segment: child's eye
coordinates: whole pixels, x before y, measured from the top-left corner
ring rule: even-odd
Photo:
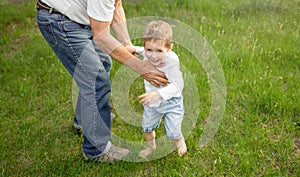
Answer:
[[[157,50],[157,52],[162,53],[164,51],[160,50]]]
[[[147,49],[148,53],[149,52],[153,51],[151,49]]]

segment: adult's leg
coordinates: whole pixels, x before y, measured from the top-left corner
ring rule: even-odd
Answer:
[[[112,67],[112,62],[111,57],[102,50],[97,46],[94,44],[95,51],[96,51],[99,57],[100,62],[102,63],[104,67],[106,72],[107,72],[108,76],[110,75],[110,71]],[[73,126],[75,131],[79,136],[81,133],[81,122],[80,117],[76,117],[76,115],[80,115],[81,99],[81,94],[78,94],[76,107],[75,112],[74,120],[73,121]],[[112,120],[115,116],[112,112],[111,114],[111,118]]]
[[[74,78],[80,90],[80,104],[78,109],[80,110],[77,116],[81,118],[81,123],[84,136],[83,151],[90,156],[99,156],[109,150],[110,130],[111,126],[110,117],[110,109],[109,102],[110,86],[109,77],[105,68],[100,61],[91,39],[91,32],[89,27],[75,23],[64,16],[60,14],[50,14],[47,10],[39,9],[37,12],[37,19],[38,25],[42,34],[65,67]]]

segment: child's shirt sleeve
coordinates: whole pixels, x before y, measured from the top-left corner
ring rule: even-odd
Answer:
[[[136,46],[135,45],[136,53],[137,53],[141,55],[141,53],[142,55],[144,51],[144,47]]]
[[[184,86],[184,83],[181,71],[180,72],[180,67],[179,60],[176,54],[174,52],[174,55],[168,56],[169,58],[168,65],[166,69],[162,70],[163,71],[170,82],[168,85],[157,90],[157,91],[160,95],[164,101],[169,99],[173,97],[176,97],[181,96],[182,91]]]

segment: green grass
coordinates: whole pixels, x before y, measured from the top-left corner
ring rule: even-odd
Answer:
[[[194,111],[200,111],[195,128],[186,139],[189,151],[185,158],[178,158],[175,151],[164,157],[148,162],[122,162],[111,165],[103,163],[88,163],[83,160],[81,153],[81,138],[73,134],[72,127],[73,108],[72,101],[72,79],[39,33],[35,19],[35,3],[31,1],[12,3],[1,0],[0,5],[0,87],[0,176],[300,176],[300,152],[293,147],[293,140],[300,137],[300,73],[299,69],[300,65],[300,2],[296,0],[241,0],[225,1],[215,0],[133,1],[123,1],[128,18],[147,16],[160,16],[178,20],[194,28],[209,42],[217,55],[225,75],[227,90],[226,110],[218,131],[206,148],[200,149],[198,145],[210,108],[211,100],[210,85],[204,70],[201,65],[193,60],[193,56],[180,46],[175,46],[176,52],[180,55],[181,63],[191,74],[197,85],[200,106]],[[119,136],[133,141],[142,142],[143,136],[139,127],[129,126],[117,116],[113,123],[113,132]],[[137,101],[136,96],[143,92],[142,80],[137,79],[131,88],[129,101],[136,112],[141,112],[142,108]],[[111,76],[114,76],[120,65],[115,63]],[[163,126],[158,129],[158,136],[164,136]]]

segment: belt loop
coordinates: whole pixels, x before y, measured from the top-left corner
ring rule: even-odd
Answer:
[[[51,7],[49,10],[50,15],[53,11],[53,8]]]

